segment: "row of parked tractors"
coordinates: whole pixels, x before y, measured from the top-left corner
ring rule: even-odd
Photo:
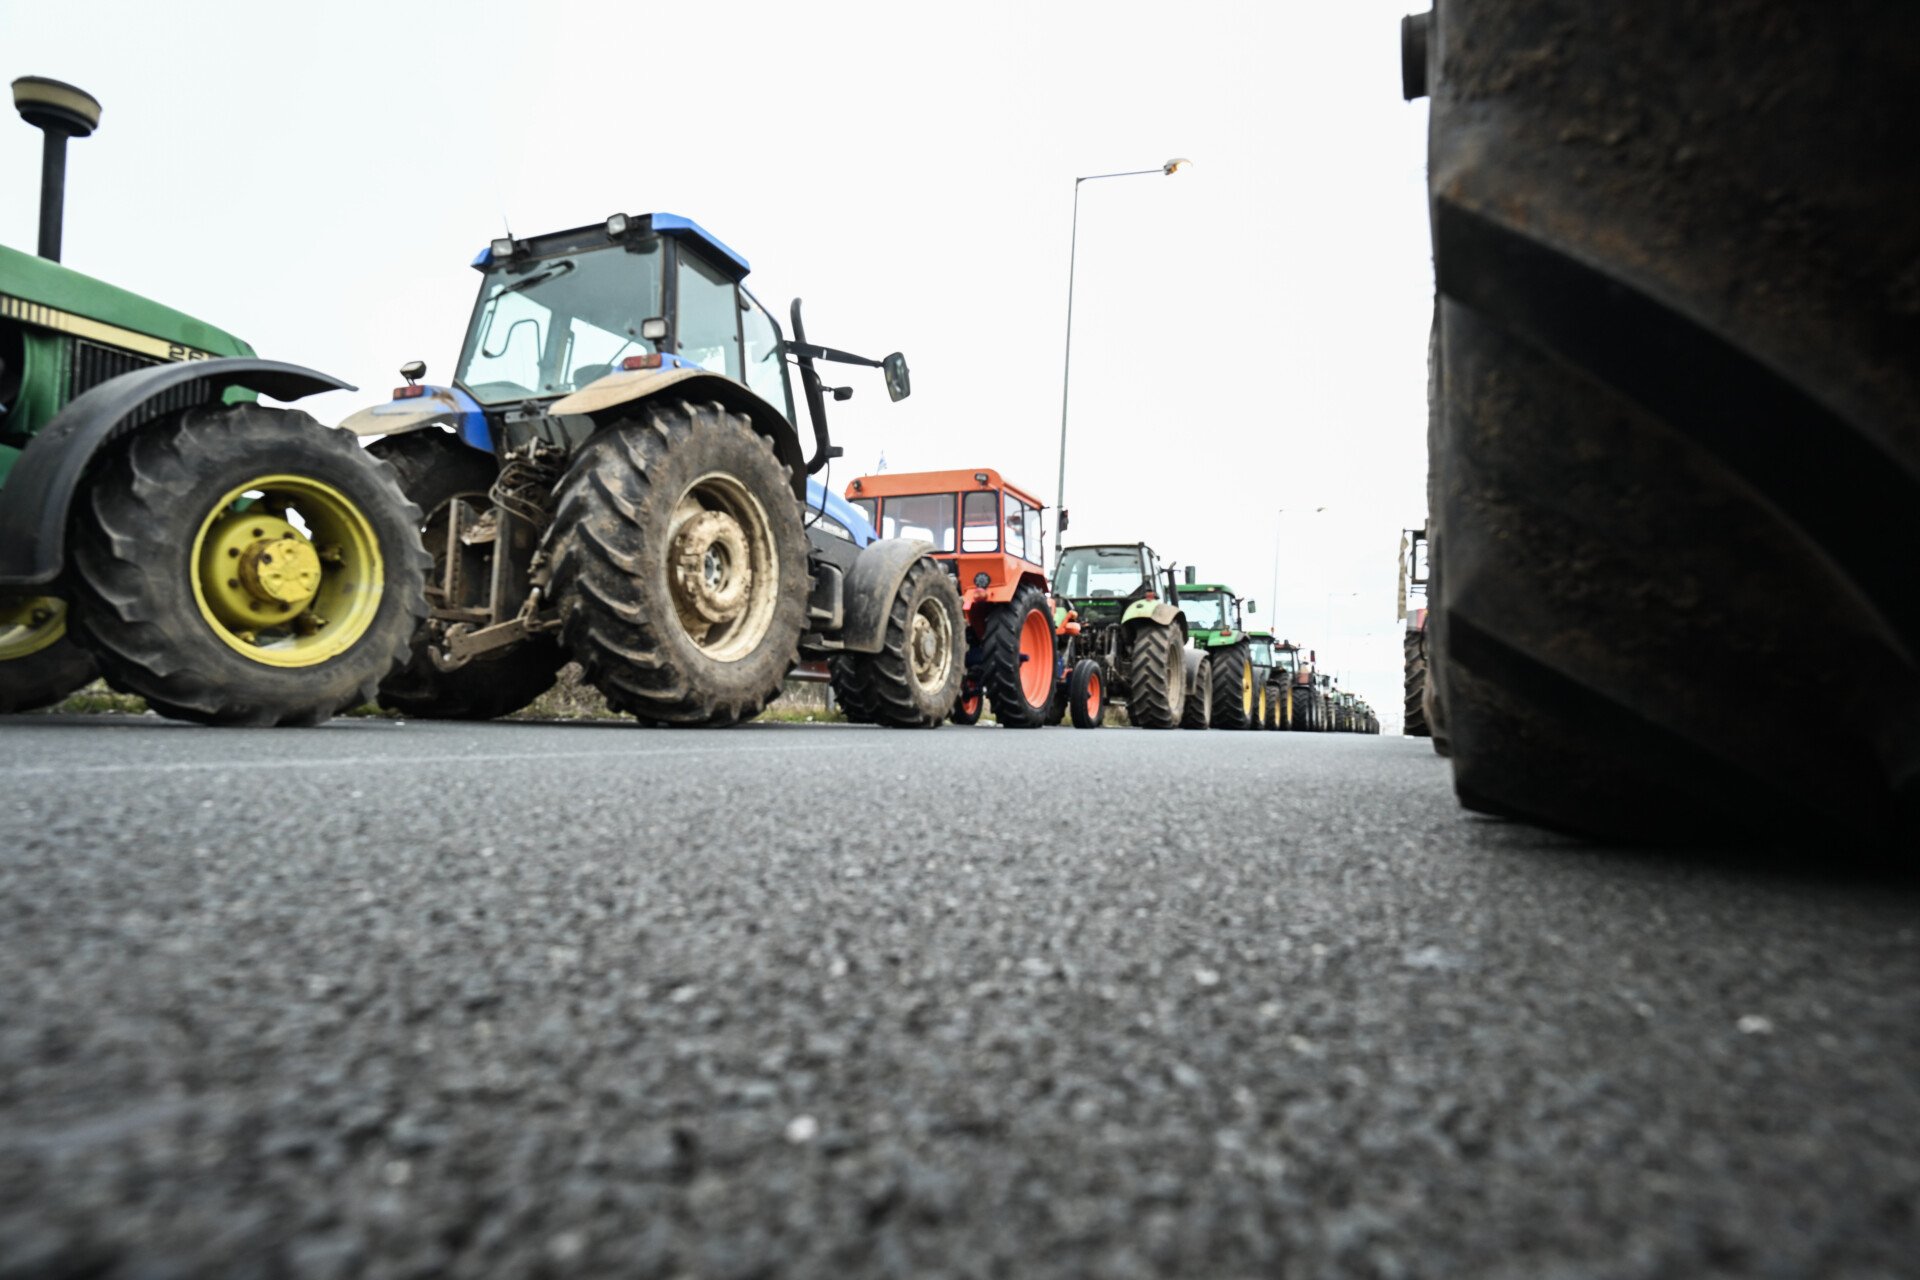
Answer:
[[[1177,583],[1145,545],[1070,548],[1054,594],[1041,573],[1040,503],[987,472],[861,477],[843,497],[814,479],[834,456],[826,415],[825,361],[879,368],[895,401],[911,390],[905,358],[870,359],[808,342],[796,299],[786,332],[745,286],[747,259],[684,216],[623,214],[553,234],[495,240],[472,261],[481,285],[452,380],[436,386],[413,361],[390,398],[330,430],[299,410],[261,406],[346,386],[314,370],[260,358],[236,336],[59,264],[65,144],[98,126],[99,103],[73,86],[31,77],[14,82],[15,105],[47,138],[39,256],[0,247],[0,713],[49,704],[98,676],[166,714],[215,724],[310,724],[371,699],[412,717],[488,719],[525,707],[573,660],[614,709],[660,725],[732,724],[760,714],[798,664],[825,672],[851,719],[901,727],[978,719],[984,702],[1003,725],[1099,724],[1116,698],[1141,726],[1374,728],[1367,708],[1334,689],[1292,645],[1240,629],[1237,602],[1224,587]]]
[[[1084,729],[1102,725],[1112,704],[1123,702],[1129,722],[1143,728],[1299,730],[1378,733],[1378,721],[1369,707],[1317,669],[1313,654],[1267,631],[1247,629],[1241,617],[1256,606],[1221,583],[1200,582],[1190,565],[1181,579],[1145,542],[1064,547],[1050,585],[1043,567],[1039,499],[991,469],[873,474],[853,480],[845,494],[867,524],[886,537],[924,541],[960,591],[964,678],[950,718],[958,724],[978,723],[987,708],[1004,727],[1032,727],[1067,722]],[[836,666],[831,674],[841,701],[855,719],[874,718]]]

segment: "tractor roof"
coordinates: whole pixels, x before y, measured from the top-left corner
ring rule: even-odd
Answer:
[[[1268,640],[1270,641],[1274,639],[1274,633],[1269,630],[1263,629],[1244,629],[1243,634],[1250,638],[1260,640]]]
[[[990,468],[909,472],[887,472],[858,477],[849,483],[846,495],[848,499],[914,495],[994,489],[1001,488],[1034,507],[1046,506],[1038,497],[1004,480],[1000,473]]]
[[[128,350],[147,351],[160,339],[160,345],[149,353],[166,357],[168,344],[177,344],[216,356],[252,356],[252,348],[235,336],[177,310],[52,261],[0,245],[0,292],[6,317],[58,330]]]
[[[675,214],[658,212],[630,217],[627,235],[651,233],[672,235],[692,240],[708,248],[717,265],[731,271],[736,283],[750,273],[750,265],[744,257],[691,219]],[[607,220],[580,227],[526,238],[518,242],[527,246],[527,256],[534,258],[613,243]],[[492,261],[492,248],[490,244],[476,256],[471,265],[483,271]]]
[[[1216,592],[1222,592],[1230,596],[1234,594],[1231,588],[1223,584],[1202,582],[1184,583],[1177,584],[1181,593]]]

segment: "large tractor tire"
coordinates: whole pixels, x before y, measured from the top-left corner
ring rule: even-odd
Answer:
[[[1309,686],[1295,685],[1291,691],[1291,713],[1295,731],[1314,732],[1320,729],[1316,696]]]
[[[1067,682],[1067,700],[1070,706],[1074,727],[1082,729],[1100,728],[1104,722],[1107,709],[1106,684],[1099,661],[1089,658],[1078,661],[1074,666]]]
[[[1426,631],[1421,628],[1404,633],[1404,736],[1429,737],[1431,733],[1426,716],[1426,690],[1428,678]]]
[[[0,599],[0,715],[29,710],[57,703],[98,676],[92,657],[67,634],[67,608],[64,602],[48,596],[13,600]]]
[[[1920,27],[1907,4],[1852,4],[1831,15],[1785,1],[1676,9],[1652,0],[1621,0],[1601,24],[1576,0],[1441,2],[1423,62],[1432,93],[1430,185],[1439,303],[1435,562],[1441,567],[1432,676],[1440,686],[1457,792],[1469,807],[1601,837],[1651,841],[1912,843],[1920,834],[1920,598],[1896,530],[1920,502],[1920,176],[1906,122],[1920,117]],[[1775,692],[1791,672],[1803,714],[1780,716]]]
[[[379,686],[379,703],[414,719],[483,720],[505,716],[522,709],[552,687],[566,658],[556,639],[546,634],[480,656],[449,672],[434,665],[429,652],[430,629],[423,625],[415,636],[408,660]],[[497,461],[446,432],[425,430],[384,438],[368,446],[368,451],[393,468],[403,491],[422,513],[422,534],[433,562],[428,578],[429,600],[442,588],[450,548],[445,534],[452,501],[463,500],[477,516],[491,509],[489,493],[498,472]],[[481,553],[476,571],[490,573],[492,551]]]
[[[1137,727],[1152,729],[1170,729],[1180,726],[1186,703],[1183,629],[1171,623],[1164,624],[1145,620],[1132,623],[1131,643],[1128,650],[1128,713],[1130,722]]]
[[[1234,644],[1212,650],[1212,727],[1218,729],[1241,730],[1250,727],[1255,710],[1255,693],[1250,651],[1244,644]]]
[[[715,403],[672,401],[640,405],[634,417],[605,428],[579,451],[559,487],[559,503],[544,545],[551,565],[550,596],[560,607],[563,645],[611,707],[646,722],[681,726],[734,724],[754,717],[779,694],[805,624],[809,579],[807,543],[788,475],[770,440],[753,432],[746,417]]]
[[[908,570],[890,607],[881,651],[875,654],[836,654],[828,661],[832,687],[850,720],[904,728],[939,727],[954,710],[963,680],[965,625],[960,598],[952,578],[929,557],[923,557]]]
[[[1035,728],[1046,723],[1054,697],[1054,635],[1052,611],[1045,593],[1030,585],[1019,588],[1008,603],[994,608],[986,619],[979,647],[982,686],[998,723],[1006,727]]]
[[[419,535],[420,518],[388,468],[366,453],[352,436],[322,426],[303,412],[244,404],[195,408],[135,430],[94,467],[71,520],[71,629],[113,687],[142,697],[159,714],[206,723],[259,726],[313,724],[372,699],[379,684],[404,658],[425,611],[424,578],[428,563]]]
[[[1263,687],[1263,728],[1268,731],[1277,731],[1283,728],[1284,706],[1286,695],[1284,686],[1276,683],[1269,683]]]
[[[1211,659],[1208,654],[1188,648],[1183,655],[1186,672],[1186,699],[1181,721],[1181,728],[1191,730],[1206,730],[1210,725],[1212,701]]]

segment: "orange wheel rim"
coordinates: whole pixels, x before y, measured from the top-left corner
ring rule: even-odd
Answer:
[[[1103,691],[1100,677],[1096,674],[1090,678],[1087,688],[1087,715],[1091,718],[1098,718],[1102,705]]]
[[[964,713],[970,715],[976,713],[980,706],[980,695],[976,693],[963,699],[961,705]]]
[[[1020,679],[1023,693],[1030,706],[1044,706],[1049,699],[1053,681],[1053,656],[1051,623],[1046,614],[1039,610],[1032,610],[1026,615],[1021,629],[1019,650],[1021,659]]]

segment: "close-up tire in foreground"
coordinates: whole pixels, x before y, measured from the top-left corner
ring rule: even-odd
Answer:
[[[159,714],[209,723],[260,726],[316,723],[373,698],[378,685],[404,658],[426,608],[419,517],[388,468],[367,454],[352,436],[321,426],[306,413],[247,404],[195,408],[141,427],[113,448],[89,476],[72,515],[69,626],[115,688],[141,696]]]
[[[1046,594],[1030,585],[1019,588],[1008,603],[997,607],[987,617],[979,645],[981,684],[999,725],[1018,728],[1042,727],[1051,711],[1055,692],[1053,615]]]
[[[566,658],[554,636],[539,635],[515,645],[478,656],[452,671],[443,671],[430,660],[428,629],[423,626],[416,634],[407,661],[379,686],[380,705],[416,719],[480,720],[501,717],[521,709],[551,688]],[[445,431],[425,430],[381,439],[368,446],[368,451],[392,467],[406,496],[422,512],[422,535],[433,562],[427,584],[430,602],[443,584],[448,554],[472,555],[476,562],[468,572],[482,585],[490,574],[492,548],[448,547],[448,512],[454,500],[464,501],[476,518],[491,508],[489,492],[498,472],[497,461]]]
[[[910,567],[891,603],[880,653],[836,653],[829,661],[833,691],[851,720],[895,727],[939,727],[953,711],[961,688],[965,629],[960,597],[951,577],[930,558],[924,556]]]
[[[97,668],[91,656],[67,635],[65,602],[52,597],[26,597],[15,599],[0,598],[0,715],[54,704],[97,677]]]
[[[1152,729],[1171,729],[1179,726],[1186,703],[1186,676],[1184,636],[1182,629],[1174,624],[1142,620],[1134,623],[1128,659],[1128,718],[1137,727]]]
[[[752,718],[779,694],[804,626],[809,579],[805,533],[786,470],[768,439],[755,433],[744,416],[714,403],[648,402],[631,419],[608,426],[579,451],[559,487],[559,504],[545,544],[552,565],[550,597],[560,606],[563,645],[612,708],[648,722],[678,725],[728,725]]]
[[[1693,7],[1684,22],[1650,0],[1617,5],[1597,24],[1584,4],[1440,3],[1423,60],[1433,95],[1430,176],[1438,290],[1431,663],[1460,797],[1469,807],[1598,836],[1660,842],[1814,839],[1912,843],[1920,800],[1920,598],[1901,531],[1920,498],[1920,175],[1907,122],[1920,117],[1920,33],[1906,5],[1854,5],[1829,20],[1789,3]]]
[[[1081,659],[1072,667],[1067,684],[1067,698],[1074,726],[1081,729],[1099,728],[1104,723],[1107,707],[1106,686],[1100,663],[1093,659]]]

